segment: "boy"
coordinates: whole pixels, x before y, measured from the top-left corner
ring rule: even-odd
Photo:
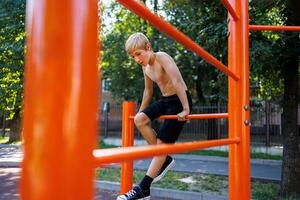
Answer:
[[[186,117],[190,112],[192,105],[192,101],[187,89],[187,87],[174,60],[165,52],[153,52],[148,38],[142,33],[135,33],[129,37],[125,44],[125,48],[127,52],[136,62],[142,66],[144,77],[144,91],[141,105],[134,119],[135,124],[145,139],[150,145],[166,143],[175,143],[181,131],[186,120]],[[150,189],[151,183],[159,181],[174,164],[175,162],[173,158],[168,155],[154,157],[143,180],[130,191],[123,195],[119,195],[117,200],[150,200]],[[158,133],[155,133],[151,126],[151,121],[162,115],[177,115],[177,119],[169,120],[165,120]],[[153,81],[157,84],[162,94],[161,99],[149,105],[153,94]]]

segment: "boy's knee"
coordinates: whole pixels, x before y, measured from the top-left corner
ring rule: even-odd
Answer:
[[[147,116],[143,113],[138,113],[134,118],[134,122],[137,127],[139,127],[143,126],[147,124],[149,120]]]

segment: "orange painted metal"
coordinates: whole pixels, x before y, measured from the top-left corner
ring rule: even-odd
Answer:
[[[159,155],[164,155],[174,153],[181,153],[210,147],[226,145],[231,144],[236,144],[240,142],[240,138],[233,138],[231,139],[224,139],[204,141],[190,142],[179,143],[173,144],[151,145],[147,146],[132,147],[116,148],[104,149],[100,149],[94,150],[94,157],[95,165],[98,166],[108,163],[112,163],[125,161],[141,159],[151,157]]]
[[[186,118],[189,119],[205,119],[222,118],[228,118],[228,113],[213,113],[211,114],[192,114],[187,116]],[[158,118],[162,119],[177,119],[177,115],[163,115]],[[133,116],[128,117],[131,119],[132,119],[135,117]]]
[[[135,13],[142,18],[149,21],[153,26],[158,28],[161,31],[165,33],[170,37],[174,39],[178,42],[180,43],[188,49],[194,52],[208,62],[235,80],[239,80],[239,78],[236,74],[231,71],[222,63],[213,56],[206,51],[196,43],[188,37],[173,26],[156,15],[154,14],[142,4],[135,0],[119,0],[117,1],[130,10]]]
[[[279,26],[263,25],[249,25],[249,30],[252,31],[260,30],[261,31],[300,31],[300,26]]]
[[[229,200],[249,200],[250,198],[250,126],[249,91],[249,50],[248,43],[249,39],[248,36],[249,32],[248,9],[248,1],[240,0],[231,0],[231,5],[236,9],[237,13],[240,17],[239,21],[234,21],[230,15],[229,26],[229,33],[228,55],[229,69],[235,73],[240,77],[240,81],[234,81],[229,78],[229,92],[228,96],[229,102],[228,108],[229,134],[229,138],[240,138],[240,143],[229,146]]]
[[[125,147],[132,147],[134,144],[134,123],[133,119],[130,119],[129,116],[131,116],[135,114],[135,103],[133,102],[123,102],[122,109],[123,107],[122,114],[122,146]],[[123,194],[127,192],[131,189],[132,189],[133,183],[133,162],[131,159],[130,161],[126,161],[122,162],[121,166],[120,189],[120,193]]]
[[[20,192],[22,200],[83,200],[94,199],[94,161],[92,153],[95,148],[97,124],[96,120],[98,83],[97,59],[99,50],[97,43],[97,24],[98,20],[97,7],[97,0],[89,0],[85,1],[79,0],[28,0],[26,18],[27,44],[25,78],[25,94],[23,128],[24,150],[24,160],[22,165],[21,184]]]
[[[228,0],[221,0],[221,1],[224,6],[228,11],[230,13],[234,20],[238,20],[239,18],[239,17],[234,9],[231,5]]]

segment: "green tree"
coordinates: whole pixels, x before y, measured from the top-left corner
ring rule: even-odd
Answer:
[[[102,11],[103,21],[101,29],[102,39],[102,61],[101,65],[103,74],[103,78],[109,82],[109,89],[114,97],[117,99],[121,99],[137,101],[141,100],[143,87],[143,77],[141,69],[134,61],[130,59],[124,49],[125,42],[130,35],[135,32],[143,32],[149,37],[151,42],[151,37],[153,34],[153,29],[146,22],[117,3],[111,3],[109,6],[103,7]],[[113,23],[107,23],[104,21],[109,19],[114,19]],[[153,43],[153,47],[157,49],[157,43]]]
[[[281,50],[283,46],[282,38],[284,33],[280,32],[263,31],[253,31],[249,37],[250,41],[250,68],[251,72],[250,77],[251,84],[259,87],[258,94],[258,98],[261,100],[270,100],[280,102],[282,101],[283,93],[283,81],[282,74],[280,68],[280,57],[275,55],[279,55]],[[272,25],[270,24],[284,25],[284,17],[281,12],[281,6],[277,5],[275,2],[266,0],[263,4],[261,1],[252,1],[249,6],[249,13],[251,25],[252,24]]]
[[[107,80],[111,83],[109,89],[115,97],[127,100],[136,100],[141,98],[143,87],[143,77],[142,72],[140,67],[131,60],[125,51],[124,45],[128,37],[133,33],[138,31],[143,32],[148,35],[152,35],[152,29],[146,22],[135,15],[120,5],[116,3],[111,3],[110,7],[105,8],[103,15],[114,15],[115,19],[115,23],[106,25],[103,23],[102,29],[107,31],[103,31],[102,34],[103,47],[102,52],[102,64],[103,78]]]
[[[175,3],[169,0],[166,4],[166,11],[170,17],[170,21],[177,27],[207,51],[227,66],[227,12],[221,5],[220,1],[217,0],[209,1],[182,0]],[[195,91],[198,102],[227,102],[227,77],[221,72],[193,53],[188,52],[183,48],[179,55],[184,58],[177,62],[183,65],[184,74],[187,74],[188,87]]]
[[[155,51],[164,51],[170,54],[174,59],[182,73],[186,81],[189,88],[196,96],[195,100],[201,102],[208,101],[208,102],[227,99],[227,87],[223,87],[227,81],[227,77],[217,70],[210,66],[195,54],[187,50],[182,46],[150,26],[138,17],[118,5],[113,4],[113,7],[107,8],[107,13],[114,13],[116,21],[114,25],[110,25],[111,31],[108,32],[104,31],[103,37],[103,61],[102,66],[104,78],[111,80],[111,90],[114,95],[120,97],[127,99],[132,97],[133,99],[141,98],[141,91],[143,87],[141,72],[132,61],[128,61],[123,50],[124,43],[129,35],[133,32],[138,31],[142,31],[148,35]],[[150,1],[149,4],[151,4],[155,12],[159,14],[175,26],[197,42],[205,47],[211,53],[226,63],[227,57],[227,47],[225,41],[227,41],[226,10],[221,8],[218,1],[206,2],[204,5],[196,7],[190,5],[191,1],[185,0],[175,2],[171,1],[166,1],[162,4],[158,5],[158,1]],[[125,75],[120,77],[121,72]],[[199,4],[194,1],[193,4]]]
[[[2,0],[0,4],[0,14],[1,12],[0,21],[0,68],[0,113],[6,113],[10,122],[11,131],[10,134],[10,142],[20,139],[20,115],[22,98],[23,82],[24,53],[25,29],[25,0]]]

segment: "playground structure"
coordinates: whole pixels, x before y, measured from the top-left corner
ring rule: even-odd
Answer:
[[[248,1],[242,0],[222,0],[223,5],[229,11],[228,24],[228,68],[186,36],[171,25],[149,11],[146,7],[134,0],[119,0],[117,1],[198,55],[229,76],[228,83],[228,113],[189,115],[189,118],[228,118],[229,124],[229,137],[225,139],[196,142],[179,143],[171,145],[159,145],[143,147],[133,147],[133,130],[134,103],[124,102],[123,119],[122,124],[124,136],[122,140],[124,147],[112,149],[99,149],[95,150],[97,126],[97,113],[98,95],[99,74],[97,70],[98,52],[97,28],[98,20],[97,0],[67,0],[63,1],[55,0],[33,0],[28,2],[27,9],[27,48],[25,76],[24,131],[24,160],[22,166],[21,191],[21,199],[31,200],[70,199],[74,200],[93,199],[94,189],[93,185],[94,177],[94,169],[108,163],[122,162],[121,185],[121,194],[132,188],[132,160],[172,153],[180,153],[214,146],[229,145],[229,200],[250,199],[250,170],[249,145],[250,129],[249,84],[248,35],[250,30],[277,30],[300,31],[300,27],[272,26],[263,26],[249,25],[248,14]],[[174,116],[165,116],[162,118],[174,118]]]

